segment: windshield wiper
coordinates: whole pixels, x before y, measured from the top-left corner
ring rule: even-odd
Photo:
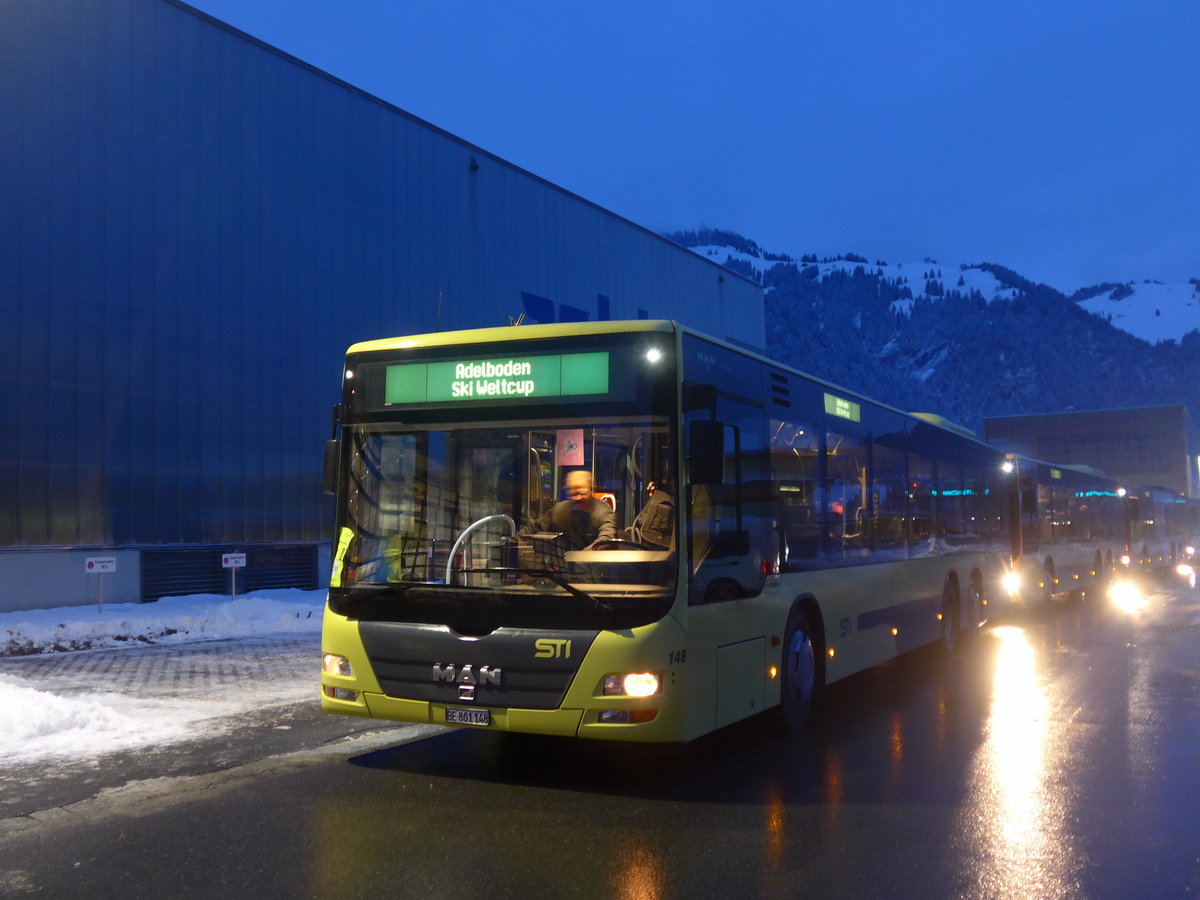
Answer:
[[[381,583],[365,582],[358,582],[350,584],[342,589],[341,602],[351,605],[376,598],[383,593],[393,594],[401,597],[415,587],[421,586],[422,582],[396,582],[390,581]]]
[[[350,605],[376,597],[384,590],[400,598],[415,588],[432,589],[438,592],[460,590],[483,591],[492,592],[495,588],[457,584],[449,585],[443,583],[423,581],[401,581],[382,584],[370,584],[354,585],[354,587],[374,589],[350,595],[343,601]],[[588,602],[608,611],[613,611],[614,607],[605,599],[591,595],[568,582],[561,571],[549,569],[538,569],[514,567],[493,567],[477,571],[492,574],[520,574],[545,577],[577,599]],[[475,570],[464,570],[467,575]]]
[[[515,567],[491,567],[491,568],[476,570],[493,574],[502,573],[512,573],[544,577],[561,587],[577,599],[589,601],[598,607],[611,611],[613,607],[610,603],[601,598],[593,596],[569,583],[561,571],[550,569],[539,569]],[[465,570],[469,572],[474,570]]]
[[[607,601],[593,596],[570,584],[561,573],[553,570],[537,570],[530,573],[543,575],[578,599],[589,600],[598,607],[611,611],[614,607]]]

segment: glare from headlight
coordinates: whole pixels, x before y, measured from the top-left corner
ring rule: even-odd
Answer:
[[[1005,592],[1011,596],[1017,594],[1020,589],[1020,577],[1018,573],[1010,571],[1004,574],[1001,579],[1002,586]]]
[[[1128,554],[1122,554],[1120,558],[1120,564],[1123,566],[1129,566],[1131,563],[1131,556]]]
[[[1110,589],[1109,595],[1114,604],[1121,610],[1128,613],[1135,613],[1144,608],[1146,600],[1136,585],[1128,582],[1115,582]]]
[[[625,692],[628,696],[637,697],[646,697],[657,693],[659,689],[659,680],[657,675],[650,673],[638,673],[626,675],[623,682]]]
[[[603,695],[611,696],[647,697],[660,692],[661,688],[661,680],[658,674],[652,673],[630,673],[609,675],[605,678],[603,686]]]
[[[1174,571],[1181,576],[1186,577],[1194,575],[1195,571],[1191,565],[1186,563],[1179,563]]]

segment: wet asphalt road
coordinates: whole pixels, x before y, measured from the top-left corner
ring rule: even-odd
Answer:
[[[1200,896],[1200,594],[1176,587],[1157,591],[1144,615],[1132,619],[1096,602],[1013,619],[988,628],[966,656],[949,660],[923,652],[828,690],[807,736],[784,738],[761,716],[683,747],[643,747],[528,738],[469,731],[381,729],[378,723],[315,716],[309,706],[287,706],[290,728],[278,731],[270,721],[247,722],[237,748],[257,751],[214,768],[193,748],[173,751],[191,761],[161,779],[146,773],[97,797],[0,819],[0,894],[57,896],[464,897],[726,897],[730,896],[1175,898]]]

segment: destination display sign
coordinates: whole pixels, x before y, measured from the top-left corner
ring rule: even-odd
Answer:
[[[605,394],[609,393],[610,371],[609,351],[519,357],[502,357],[388,365],[385,374],[385,405],[472,401],[479,402]]]
[[[856,422],[861,422],[861,406],[857,403],[830,393],[824,393],[824,400],[825,412],[830,415]]]

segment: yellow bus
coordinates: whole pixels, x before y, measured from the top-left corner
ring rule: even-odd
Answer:
[[[821,687],[934,641],[952,650],[982,622],[1014,557],[1009,508],[1018,490],[1002,454],[937,416],[907,414],[666,320],[502,327],[364,342],[349,348],[326,466],[326,485],[337,494],[331,580],[323,627],[322,704],[331,713],[463,727],[634,741],[686,741],[772,708],[792,730],[801,728]]]

